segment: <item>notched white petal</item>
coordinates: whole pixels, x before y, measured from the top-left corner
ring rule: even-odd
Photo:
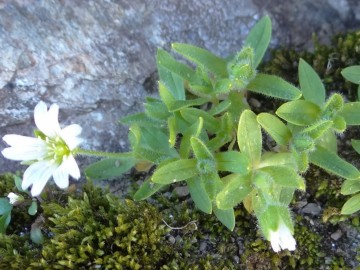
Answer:
[[[33,164],[28,167],[23,176],[22,189],[26,190],[28,188],[32,185],[32,187],[31,192],[32,196],[37,196],[39,195],[54,171],[57,169],[58,165],[53,163],[49,161],[41,161]]]
[[[67,188],[69,185],[69,174],[65,163],[63,163],[54,171],[53,176],[55,184],[60,188],[63,189]]]
[[[19,135],[13,134],[8,134],[4,136],[3,139],[9,146],[43,146],[47,144],[42,140],[37,138]]]
[[[10,148],[6,148],[1,152],[4,157],[8,159],[19,161],[27,161],[40,160],[45,158],[47,154],[48,150],[44,147],[8,147]]]
[[[66,168],[67,171],[73,178],[78,179],[80,178],[80,171],[78,166],[73,156],[71,155],[67,156],[69,157],[64,157],[63,164]]]
[[[35,123],[39,130],[47,136],[51,138],[55,138],[60,132],[60,127],[58,121],[58,113],[59,107],[55,104],[51,105],[49,111],[47,111],[47,107],[45,103],[41,101],[40,101],[35,108],[34,113],[34,119]]]

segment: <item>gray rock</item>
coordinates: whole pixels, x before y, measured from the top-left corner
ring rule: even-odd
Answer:
[[[0,2],[0,136],[10,133],[31,135],[34,128],[32,116],[34,106],[41,100],[49,104],[56,103],[61,107],[60,116],[62,124],[77,123],[83,127],[83,136],[86,140],[84,148],[112,151],[123,151],[127,149],[127,128],[118,124],[118,119],[128,114],[141,110],[145,95],[155,95],[156,84],[149,84],[156,70],[155,61],[156,47],[168,49],[171,42],[180,42],[191,43],[208,49],[221,56],[226,56],[239,50],[250,27],[265,13],[269,13],[274,22],[274,38],[271,46],[292,43],[296,45],[307,43],[310,39],[312,32],[320,32],[326,36],[340,30],[355,26],[359,22],[360,4],[355,0],[332,1],[334,0],[304,1],[272,1],[270,6],[265,0],[189,0],[185,1],[163,0],[146,1],[142,0],[97,1],[47,0],[5,0]],[[17,169],[24,169],[17,162],[7,161],[0,155],[0,173]],[[6,146],[4,142],[0,142],[0,150]]]
[[[189,190],[187,186],[179,186],[175,188],[173,192],[179,197],[182,198],[180,197],[184,197],[188,195],[189,194]]]
[[[304,208],[302,208],[301,212],[305,214],[309,214],[314,216],[318,216],[321,212],[322,210],[320,206],[315,203],[311,203],[307,204]]]

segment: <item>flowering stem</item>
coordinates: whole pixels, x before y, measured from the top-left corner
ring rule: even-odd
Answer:
[[[74,154],[78,154],[88,156],[106,157],[111,158],[117,158],[132,157],[132,153],[130,152],[120,153],[104,152],[100,151],[88,150],[77,148],[74,152]]]

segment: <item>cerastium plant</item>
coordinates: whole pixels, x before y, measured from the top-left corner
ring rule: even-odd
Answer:
[[[232,58],[223,59],[206,50],[187,44],[173,43],[172,49],[192,64],[178,60],[171,54],[161,49],[157,52],[157,65],[159,76],[159,98],[147,97],[143,112],[124,117],[121,122],[129,126],[129,139],[132,151],[125,153],[105,153],[70,147],[60,131],[53,136],[65,146],[60,149],[54,143],[54,152],[61,169],[68,156],[77,154],[105,156],[106,158],[89,166],[85,172],[90,179],[107,179],[119,176],[133,167],[141,171],[155,167],[154,173],[147,178],[134,195],[134,200],[143,200],[170,184],[181,182],[186,184],[197,208],[208,214],[214,213],[219,220],[232,231],[235,225],[234,207],[242,203],[247,210],[255,215],[261,230],[276,252],[285,249],[294,250],[296,245],[293,235],[294,228],[289,206],[296,190],[305,190],[305,181],[302,174],[313,164],[345,179],[342,189],[342,194],[353,194],[360,191],[360,174],[357,168],[337,155],[337,134],[345,131],[348,125],[360,125],[360,102],[345,102],[342,96],[336,93],[327,97],[322,81],[309,64],[300,58],[299,67],[300,89],[276,76],[260,73],[256,70],[265,53],[271,38],[271,20],[265,16],[251,30],[241,50]],[[259,93],[270,98],[282,99],[284,103],[277,109],[275,114],[266,113],[255,114],[246,100],[248,92]],[[342,214],[350,214],[360,209],[360,193],[349,200],[342,210]],[[356,67],[357,76],[354,80],[354,70],[344,70],[344,77],[359,84],[359,68]],[[274,148],[263,147],[263,131],[277,144]],[[59,183],[65,183],[74,166],[67,166]],[[45,184],[52,172],[56,183],[58,166],[44,177]],[[42,145],[50,143],[45,133],[38,138],[43,140]],[[355,149],[360,150],[359,141],[353,141]],[[44,150],[47,158],[49,153]]]

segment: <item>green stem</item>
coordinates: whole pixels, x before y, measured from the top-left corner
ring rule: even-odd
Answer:
[[[77,148],[74,152],[74,154],[78,154],[88,156],[106,157],[111,158],[118,158],[131,157],[132,155],[132,153],[131,152],[119,153],[105,152],[92,150],[88,150]]]

